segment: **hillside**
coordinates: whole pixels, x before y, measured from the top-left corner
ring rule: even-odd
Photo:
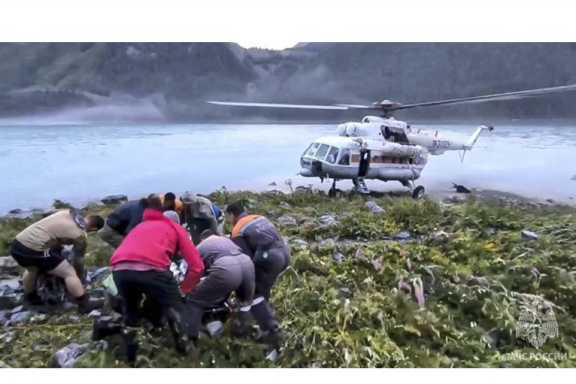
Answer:
[[[129,112],[119,114],[122,118],[141,120],[240,120],[248,118],[263,118],[299,120],[328,119],[338,121],[347,115],[316,112],[233,110],[205,105],[204,101],[211,99],[228,99],[308,103],[366,103],[386,98],[406,102],[410,102],[576,83],[576,44],[560,43],[307,43],[282,51],[247,49],[228,43],[4,43],[0,47],[0,116],[24,116],[32,114],[58,112],[73,109],[100,108],[103,120],[111,111],[111,105]],[[576,93],[528,100],[442,108],[421,112],[410,112],[410,116],[468,116],[472,115],[513,117],[575,117],[576,113],[572,105],[576,100]]]

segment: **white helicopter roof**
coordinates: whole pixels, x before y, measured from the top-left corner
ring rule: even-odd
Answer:
[[[336,136],[325,136],[317,139],[313,141],[314,143],[325,144],[336,147],[341,148],[355,149],[359,149],[360,145],[358,138],[354,137]],[[364,138],[360,139],[360,140],[366,144],[368,149],[381,149],[386,144],[380,140],[376,140]]]

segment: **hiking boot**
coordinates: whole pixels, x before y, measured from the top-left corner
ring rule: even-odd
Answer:
[[[277,330],[263,331],[258,340],[260,342],[266,344],[270,350],[276,349],[274,350],[280,351],[282,343],[283,337],[282,333],[279,329],[275,329]]]
[[[33,307],[42,306],[45,304],[41,297],[39,296],[37,292],[31,292],[33,293],[25,294],[24,296],[23,305],[26,307]]]
[[[191,351],[195,349],[194,343],[189,336],[186,328],[179,313],[173,309],[169,309],[169,316],[167,317],[168,325],[174,341],[174,345],[177,351],[178,352],[183,355],[188,355]]]
[[[248,312],[240,311],[236,312],[231,324],[231,332],[234,337],[243,338],[248,338],[253,335],[253,330],[251,322],[252,320],[252,315]]]
[[[132,327],[126,327],[121,331],[123,342],[124,342],[126,361],[130,366],[134,367],[136,362],[139,346],[138,342],[136,338],[137,334],[137,329]]]
[[[93,299],[91,298],[86,294],[76,299],[78,306],[78,314],[87,314],[96,309],[102,308],[104,304],[104,300],[100,299]]]
[[[113,320],[111,317],[103,317],[101,318],[95,319],[94,324],[93,322],[92,339],[94,341],[101,340],[109,336],[110,336],[122,333],[123,327],[121,323]]]

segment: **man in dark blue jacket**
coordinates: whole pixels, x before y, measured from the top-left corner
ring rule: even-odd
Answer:
[[[103,240],[114,248],[118,248],[125,236],[137,225],[142,221],[144,210],[148,207],[147,198],[142,198],[144,199],[129,201],[116,208],[108,217],[103,228],[97,232],[101,239]]]

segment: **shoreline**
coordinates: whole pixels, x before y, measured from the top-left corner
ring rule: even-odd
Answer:
[[[473,197],[482,202],[505,202],[515,204],[538,206],[576,208],[576,200],[571,199],[567,200],[562,199],[558,200],[542,197],[530,197],[515,193],[499,190],[471,188],[471,194],[459,193],[435,189],[426,193],[425,198],[440,203],[461,203]],[[51,206],[41,207],[23,208],[17,207],[4,212],[0,212],[0,219],[19,218],[28,218],[38,214],[42,215],[55,209],[55,205],[70,205],[80,209],[85,209],[91,207],[106,206],[103,200],[115,196],[124,196],[129,200],[138,199],[147,195],[138,196],[119,193],[98,198],[82,199],[75,199],[68,201],[53,198]],[[224,190],[230,193],[252,193],[256,194],[274,192],[280,192],[286,195],[290,195],[290,188],[284,183],[273,182],[261,188],[243,189],[229,189],[224,186]],[[410,197],[410,193],[403,190],[389,190],[381,191],[373,190],[366,197],[379,198],[383,197],[404,198]],[[306,186],[298,185],[291,187],[295,190],[299,188],[311,190],[315,193],[327,193],[328,185],[316,185],[310,184]],[[220,192],[223,188],[206,193],[199,193],[208,196]],[[345,194],[354,194],[349,190],[341,190]],[[186,191],[175,192],[178,197]]]

